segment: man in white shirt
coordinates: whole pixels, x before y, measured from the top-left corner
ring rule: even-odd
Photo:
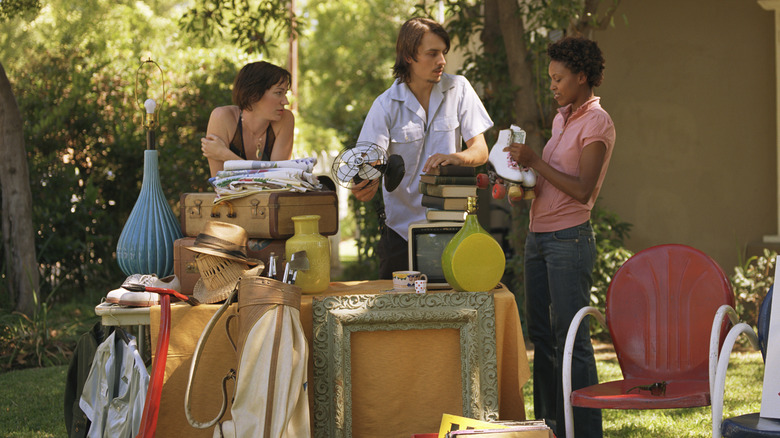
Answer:
[[[437,22],[423,18],[411,18],[401,27],[396,44],[396,60],[393,70],[396,80],[393,85],[375,100],[364,122],[358,141],[374,143],[387,149],[389,155],[398,154],[404,159],[405,175],[399,187],[390,193],[383,188],[386,215],[379,244],[380,278],[391,278],[392,271],[408,269],[407,232],[410,222],[425,220],[425,208],[421,204],[421,195],[418,188],[420,175],[437,166],[458,165],[475,167],[484,164],[488,158],[488,150],[483,134],[493,123],[476,93],[465,77],[443,73],[450,42],[447,31]],[[370,201],[380,186],[376,181],[363,181],[352,188],[353,195],[360,201]],[[464,138],[467,148],[460,149]]]

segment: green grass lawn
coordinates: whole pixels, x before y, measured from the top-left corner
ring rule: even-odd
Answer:
[[[64,420],[64,390],[67,365],[41,368],[36,368],[7,372],[0,375],[0,434],[4,437],[67,437]]]
[[[7,372],[0,375],[0,435],[7,437],[66,437],[63,413],[64,385],[67,365]],[[652,411],[620,410],[604,410],[603,415],[605,437],[705,437],[711,435],[710,408],[705,408]],[[725,417],[760,411],[760,400],[763,377],[763,366],[759,352],[737,352],[732,354],[731,363],[727,376]],[[597,356],[600,379],[606,381],[619,378],[620,371],[613,353],[601,351]],[[530,381],[524,389],[526,413],[529,419],[533,418],[532,385]]]

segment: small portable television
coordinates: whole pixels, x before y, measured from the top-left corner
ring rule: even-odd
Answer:
[[[447,289],[451,288],[444,276],[442,265],[442,254],[445,248],[452,238],[463,227],[463,222],[434,221],[434,222],[423,221],[421,222],[413,222],[408,229],[408,250],[409,270],[418,271],[428,276],[428,289]]]

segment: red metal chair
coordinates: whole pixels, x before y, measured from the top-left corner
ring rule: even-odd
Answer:
[[[616,273],[607,291],[605,317],[592,306],[581,309],[571,323],[563,357],[563,387],[566,436],[572,438],[574,434],[572,407],[611,409],[659,409],[709,406],[717,353],[729,327],[726,321],[713,323],[721,305],[734,306],[734,295],[728,278],[714,260],[699,250],[678,243],[650,247],[633,255]],[[608,328],[623,376],[622,380],[603,383],[571,391],[571,366],[574,335],[586,315],[591,315]]]

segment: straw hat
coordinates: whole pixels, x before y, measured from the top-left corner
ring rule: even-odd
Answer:
[[[196,257],[196,263],[201,277],[196,283],[193,290],[193,296],[202,303],[214,303],[225,300],[231,293],[236,286],[239,280],[248,270],[250,266],[256,266],[255,270],[262,270],[264,265],[261,261],[247,257],[247,245],[248,239],[246,231],[240,226],[222,222],[211,221],[206,223],[203,230],[197,237],[193,246],[186,249],[199,253]]]
[[[195,239],[194,246],[186,248],[192,251],[204,254],[212,255],[248,264],[253,266],[259,264],[260,261],[252,258],[248,258],[247,253],[248,236],[246,230],[240,226],[228,223],[216,221],[210,221],[205,224],[203,231]]]

